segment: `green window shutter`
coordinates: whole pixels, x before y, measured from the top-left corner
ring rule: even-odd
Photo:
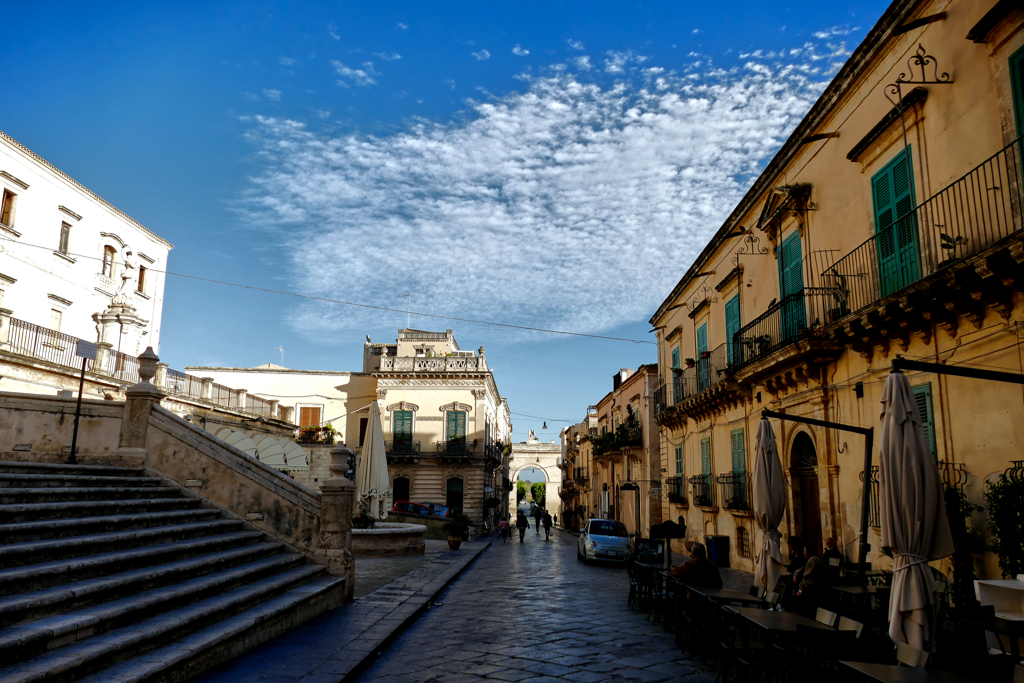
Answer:
[[[465,437],[466,421],[466,413],[463,411],[448,411],[447,430],[447,440],[450,441]]]
[[[871,178],[879,263],[881,296],[886,296],[909,285],[918,279],[919,267],[917,254],[912,170],[910,148],[899,154],[882,169]]]
[[[710,475],[712,471],[711,456],[711,441],[709,437],[701,438],[701,457],[702,475]]]
[[[1024,48],[1021,48],[1012,55],[1009,59],[1011,84],[1012,88],[1014,109],[1017,127],[1018,136],[1024,135]]]
[[[743,473],[746,471],[745,442],[745,433],[743,429],[739,429],[731,431],[731,441],[732,469],[733,473]]]
[[[697,360],[698,390],[702,390],[710,387],[710,359],[703,358],[703,353],[708,352],[707,329],[706,323],[696,330]]]
[[[800,236],[798,232],[794,232],[791,236],[784,240],[779,250],[780,286],[781,298],[797,293],[803,289],[802,272],[802,258]]]
[[[727,352],[727,362],[731,365],[735,363],[739,360],[740,355],[735,343],[734,337],[740,328],[740,316],[739,295],[736,295],[725,303],[726,334]]]
[[[672,350],[672,368],[680,368],[680,350],[678,346]]]
[[[676,476],[682,477],[684,475],[683,462],[683,447],[681,444],[675,446],[675,472]]]
[[[912,388],[918,411],[930,450],[933,455],[937,460],[937,452],[933,411],[930,382],[912,387]]]

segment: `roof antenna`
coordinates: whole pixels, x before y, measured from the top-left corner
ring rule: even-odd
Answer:
[[[280,351],[281,355],[281,364],[283,367],[284,357],[284,350],[283,346],[278,346],[280,347],[274,347],[274,350],[276,350]]]

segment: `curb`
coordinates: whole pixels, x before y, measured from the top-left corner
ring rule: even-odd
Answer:
[[[373,640],[365,639],[357,646],[348,648],[350,653],[364,653],[341,678],[340,683],[349,683],[358,679],[398,638],[407,629],[424,613],[428,610],[430,605],[481,555],[491,546],[493,542],[489,541],[472,555],[457,563],[442,573],[395,609],[391,614],[400,613],[405,614],[404,619],[397,623],[391,616],[378,622],[386,621],[394,624],[388,632]],[[386,589],[401,578],[394,580],[376,590]],[[367,599],[374,595],[375,590],[360,599]],[[376,625],[369,630],[376,630]]]

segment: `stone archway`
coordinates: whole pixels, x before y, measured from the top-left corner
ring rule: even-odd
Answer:
[[[539,470],[543,473],[546,481],[545,501],[547,510],[554,516],[561,516],[561,471],[558,466],[558,460],[561,455],[561,446],[558,442],[546,443],[539,441],[532,429],[526,442],[512,443],[512,468],[510,472],[510,479],[512,490],[509,495],[509,511],[515,511],[517,484],[523,471],[531,468]]]

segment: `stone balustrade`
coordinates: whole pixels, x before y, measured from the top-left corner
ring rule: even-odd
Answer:
[[[381,359],[379,371],[390,372],[475,372],[487,370],[486,359],[481,356],[445,356],[441,357],[385,357]]]

